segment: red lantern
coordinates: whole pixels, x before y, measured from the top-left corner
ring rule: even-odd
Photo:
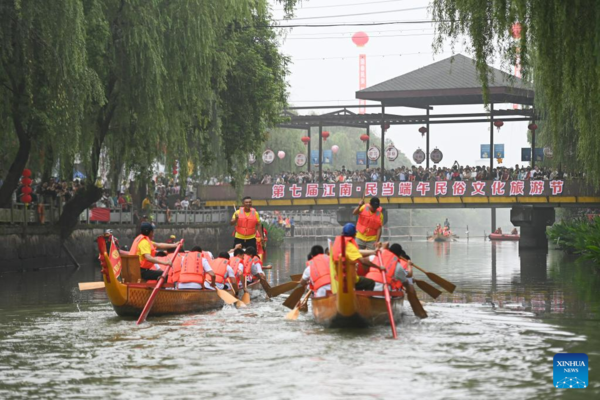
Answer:
[[[22,176],[25,177],[30,177],[31,175],[31,170],[27,169],[24,169],[22,173]]]
[[[427,133],[427,128],[423,126],[419,128],[419,132],[421,133],[422,137]]]
[[[369,140],[369,136],[370,135],[364,134],[360,136],[360,140],[364,142],[367,142]]]
[[[353,35],[352,40],[357,47],[363,47],[367,44],[369,40],[369,35],[364,32],[357,32]]]
[[[532,123],[528,125],[528,129],[534,132],[539,127],[534,123]]]
[[[21,188],[21,192],[24,194],[31,194],[32,192],[32,188],[28,186],[25,186]]]
[[[311,137],[305,136],[301,138],[301,141],[307,146],[311,139],[309,138]]]
[[[330,135],[331,134],[327,131],[323,131],[325,132],[322,132],[322,137],[325,142],[327,139]]]
[[[385,124],[384,127],[384,131],[386,131],[390,128],[390,124]]]
[[[22,178],[21,183],[25,186],[30,186],[32,182],[33,181],[29,178],[25,177],[26,178]]]
[[[24,203],[28,204],[31,203],[32,199],[32,197],[28,194],[21,196],[21,201]]]
[[[494,125],[497,129],[499,133],[500,128],[504,125],[504,122],[501,120],[498,120],[494,121]]]

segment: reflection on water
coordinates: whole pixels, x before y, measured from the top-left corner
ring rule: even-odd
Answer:
[[[460,240],[452,243],[402,242],[403,247],[418,265],[455,283],[459,287],[454,294],[445,293],[435,301],[420,293],[430,318],[419,322],[407,305],[397,341],[390,340],[389,326],[363,331],[334,331],[315,326],[309,313],[294,322],[282,319],[287,310],[277,301],[252,303],[247,309],[239,310],[229,307],[208,314],[155,318],[141,327],[117,318],[102,291],[80,293],[74,288],[77,281],[92,281],[99,278],[98,268],[86,263],[80,271],[65,269],[0,277],[0,398],[64,397],[155,398],[315,398],[371,398],[388,399],[425,397],[429,399],[464,398],[591,398],[600,395],[600,375],[597,368],[590,370],[590,386],[583,390],[559,390],[552,388],[552,355],[560,351],[588,353],[592,367],[600,363],[599,277],[587,265],[574,262],[558,251],[519,253],[517,242],[496,243]],[[294,241],[279,249],[269,249],[269,262],[275,266],[267,274],[272,284],[288,281],[290,274],[302,273],[311,242]],[[232,377],[235,384],[223,385]]]

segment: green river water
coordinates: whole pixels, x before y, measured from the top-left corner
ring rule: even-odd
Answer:
[[[117,317],[103,291],[78,292],[76,282],[99,280],[99,266],[91,260],[78,271],[68,268],[0,275],[0,399],[94,398],[121,399],[157,398],[290,399],[580,399],[600,398],[600,276],[588,265],[575,261],[559,251],[519,253],[517,242],[494,243],[460,239],[453,243],[403,242],[403,246],[417,264],[454,282],[459,287],[454,294],[445,294],[434,302],[423,296],[429,319],[416,320],[407,302],[397,340],[392,340],[389,326],[348,332],[325,329],[314,323],[310,312],[291,322],[283,318],[288,310],[281,305],[282,299],[252,303],[247,309],[226,308],[206,314],[155,318],[140,326]],[[585,389],[554,389],[552,358],[557,352],[586,353],[589,357],[589,387]],[[267,275],[273,285],[287,281],[291,273],[301,273],[312,242],[297,240],[269,252],[268,261],[275,266]]]

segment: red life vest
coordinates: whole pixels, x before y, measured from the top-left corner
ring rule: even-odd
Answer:
[[[208,260],[209,261],[213,259],[210,253],[205,251],[202,251],[202,256]]]
[[[181,261],[181,265],[180,274],[177,282],[182,283],[194,283],[203,284],[204,280],[204,271],[202,263],[203,257],[199,252],[189,252],[184,254]]]
[[[258,223],[256,210],[251,207],[249,216],[247,216],[243,208],[241,208],[238,213],[238,218],[235,230],[239,235],[247,236],[256,235],[256,227]]]
[[[134,240],[132,247],[129,254],[132,255],[137,255],[138,248],[142,240],[146,240],[149,242],[151,250],[151,256],[155,258],[156,252],[156,248],[151,240],[147,236],[140,234]],[[155,264],[145,259],[142,255],[140,258],[140,268],[145,269],[153,269]]]
[[[178,253],[178,254],[174,261],[170,270],[169,271],[168,282],[171,283],[179,282],[182,265],[182,262],[186,257],[189,253]],[[170,260],[172,258],[171,254],[164,259]]]
[[[216,259],[209,261],[212,269],[216,277],[216,283],[225,283],[225,275],[227,274],[228,260],[224,258],[216,258]]]
[[[239,271],[239,264],[241,264],[243,262],[241,258],[237,256],[233,257],[230,257],[228,264],[233,270],[237,278],[239,279],[240,274]]]
[[[251,269],[253,261],[253,258],[248,255],[244,255],[243,258],[243,276],[250,277],[252,276]]]
[[[353,237],[343,236],[338,236],[335,240],[331,250],[330,248],[330,253],[332,256],[333,261],[337,263],[339,256],[342,252],[342,243],[341,238],[344,238],[345,242],[345,248],[351,242],[358,250],[358,245]],[[361,262],[355,261],[359,264],[357,270],[357,276],[365,276],[368,272],[368,268],[364,267]]]
[[[331,283],[330,264],[329,257],[323,254],[319,254],[307,262],[307,266],[310,267],[310,271],[311,287],[313,291],[315,291],[322,287]]]
[[[398,263],[402,261],[395,255],[395,254],[385,248],[382,252],[381,257],[383,265],[379,265],[379,257],[375,257],[373,263],[380,266],[384,266],[386,270],[386,278],[387,284],[391,286],[392,290],[400,290],[402,287],[401,281],[394,279],[394,277]],[[369,271],[366,275],[366,278],[372,279],[373,281],[384,284],[383,283],[382,275],[380,270],[375,268],[371,267]]]
[[[377,231],[382,227],[381,217],[382,209],[381,207],[377,208],[373,214],[371,211],[371,207],[368,203],[359,214],[357,223],[356,227],[357,231],[361,233],[365,236],[373,236],[377,235]]]

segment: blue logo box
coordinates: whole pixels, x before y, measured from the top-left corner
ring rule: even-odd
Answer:
[[[578,389],[587,388],[588,384],[588,356],[583,353],[559,353],[554,356],[553,363],[553,369],[554,387],[561,389]]]

